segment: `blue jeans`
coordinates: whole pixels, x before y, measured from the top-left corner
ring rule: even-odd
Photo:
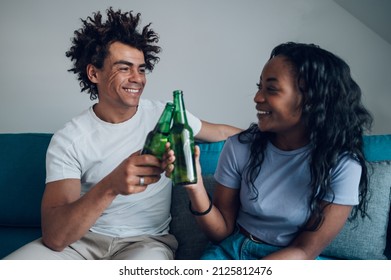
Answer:
[[[253,241],[245,236],[239,232],[239,228],[236,228],[233,234],[228,237],[218,244],[209,243],[200,259],[205,260],[255,260],[260,259],[265,256],[270,254],[283,248],[284,247],[275,246],[264,243],[258,243]],[[316,259],[324,259],[319,257]]]
[[[236,228],[232,235],[231,235],[218,244],[209,243],[200,259],[205,260],[254,260],[259,259],[269,254],[281,249],[281,247],[270,245],[263,243],[257,243],[251,240],[239,232],[239,228],[237,226]]]

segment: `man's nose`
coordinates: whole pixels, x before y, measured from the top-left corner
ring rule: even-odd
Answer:
[[[131,72],[128,79],[130,83],[131,82],[142,82],[145,76],[145,74],[135,69],[136,70],[131,70]]]

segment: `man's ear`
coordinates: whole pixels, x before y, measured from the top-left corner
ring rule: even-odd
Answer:
[[[98,83],[98,80],[96,68],[94,65],[90,64],[88,64],[87,67],[87,75],[90,81],[94,83]]]

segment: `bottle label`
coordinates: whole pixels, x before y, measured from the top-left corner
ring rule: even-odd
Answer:
[[[193,162],[192,149],[190,138],[188,138],[184,141],[183,146],[183,152],[185,161],[187,168],[187,177],[189,180],[190,181],[194,181],[195,179],[193,170],[195,170]]]

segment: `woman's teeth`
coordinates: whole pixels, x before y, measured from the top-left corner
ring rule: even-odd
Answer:
[[[272,113],[269,111],[258,111],[258,114],[263,115],[268,115]]]

